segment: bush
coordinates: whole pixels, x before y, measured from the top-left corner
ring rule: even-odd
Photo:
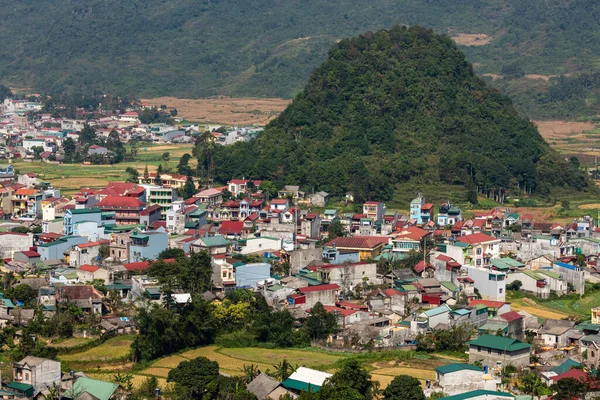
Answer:
[[[252,333],[242,329],[229,333],[225,333],[217,336],[215,340],[215,344],[219,346],[230,348],[235,348],[252,347],[257,345],[254,335]]]

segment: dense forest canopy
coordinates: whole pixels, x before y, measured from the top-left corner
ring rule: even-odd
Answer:
[[[291,97],[299,91],[311,72],[326,56],[327,49],[339,39],[370,30],[374,31],[396,25],[422,25],[453,37],[461,33],[488,34],[492,41],[484,46],[464,47],[470,61],[476,63],[478,73],[506,74],[521,83],[502,80],[495,82],[509,93],[522,97],[523,109],[539,114],[549,108],[559,115],[566,112],[553,104],[559,101],[556,96],[545,96],[549,89],[559,83],[531,81],[521,77],[525,74],[560,75],[586,73],[600,72],[596,57],[600,50],[600,3],[594,0],[561,1],[525,0],[374,0],[367,2],[356,0],[325,1],[321,0],[170,0],[82,0],[42,0],[33,2],[0,0],[3,22],[0,26],[0,83],[14,87],[27,87],[50,93],[66,91],[86,93],[109,91],[140,96],[173,95],[184,97],[200,97],[218,94]],[[596,110],[598,102],[584,102],[570,96],[568,104],[579,112]],[[586,88],[585,97],[595,99],[596,89]]]
[[[360,199],[390,200],[396,183],[417,179],[425,183],[448,182],[499,193],[512,187],[546,193],[551,186],[564,184],[583,189],[587,183],[577,164],[558,159],[539,134],[534,125],[515,110],[510,100],[476,76],[465,56],[449,38],[420,27],[394,27],[394,28],[343,40],[330,50],[328,59],[315,70],[305,87],[281,115],[269,124],[256,141],[218,149],[215,155],[216,179],[223,181],[243,174],[267,179],[283,184],[299,184],[311,191],[323,190],[338,195],[350,189]]]

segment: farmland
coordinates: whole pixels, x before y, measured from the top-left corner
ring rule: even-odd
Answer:
[[[178,115],[188,120],[196,122],[209,124],[209,123],[229,125],[262,125],[267,123],[278,115],[289,104],[290,100],[275,98],[234,98],[223,96],[204,99],[182,99],[171,97],[164,97],[142,100],[142,102],[154,106],[166,105],[170,109],[174,108],[178,110]]]
[[[426,379],[435,379],[435,367],[462,360],[458,358],[422,354],[411,351],[392,351],[360,354],[356,355],[349,353],[330,353],[315,349],[276,349],[254,348],[223,348],[212,345],[189,350],[173,355],[161,358],[149,364],[135,366],[127,360],[133,335],[113,338],[93,348],[84,351],[59,356],[64,368],[72,368],[83,371],[90,377],[113,382],[115,373],[122,371],[133,375],[133,386],[137,387],[148,377],[156,377],[162,389],[169,391],[166,380],[170,370],[176,367],[182,362],[202,356],[217,362],[223,373],[234,376],[242,376],[244,366],[252,364],[262,371],[273,370],[276,364],[285,359],[293,365],[304,366],[333,373],[339,368],[340,362],[354,356],[372,375],[373,379],[380,382],[383,388],[397,375],[404,374],[416,377],[424,384]]]

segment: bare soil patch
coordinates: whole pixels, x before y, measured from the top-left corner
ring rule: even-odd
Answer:
[[[461,33],[451,38],[459,45],[468,46],[481,46],[491,43],[492,39],[489,35],[485,34],[467,34]]]
[[[180,99],[173,97],[164,97],[142,100],[143,103],[154,106],[166,105],[169,109],[176,108],[179,116],[191,121],[205,123],[211,123],[229,125],[244,125],[251,124],[262,125],[267,123],[279,115],[285,108],[289,104],[291,100],[278,98],[235,98],[220,96],[206,99]]]
[[[485,73],[487,74],[482,74],[482,76],[491,77],[494,81],[497,80],[504,79],[504,76],[499,74],[489,73]]]
[[[594,124],[587,122],[563,121],[533,121],[537,126],[540,133],[545,140],[559,139],[567,136],[571,136],[581,134],[585,131],[593,130],[596,126]]]

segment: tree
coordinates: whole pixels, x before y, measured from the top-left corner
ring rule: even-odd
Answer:
[[[92,144],[96,139],[96,132],[95,128],[87,124],[84,124],[84,126],[80,132],[79,139],[79,143],[83,144],[81,145]]]
[[[522,287],[522,283],[520,280],[516,280],[511,283],[507,285],[506,284],[506,289],[512,291],[518,291]]]
[[[37,291],[30,286],[26,284],[19,284],[5,291],[4,296],[13,300],[13,301],[20,302],[26,304],[32,304],[37,296]]]
[[[184,199],[188,199],[192,197],[193,197],[196,192],[196,188],[193,179],[191,175],[186,176],[186,182],[183,188],[184,195]]]
[[[176,390],[179,394],[192,399],[201,399],[208,391],[209,386],[215,382],[219,376],[219,366],[217,362],[208,359],[204,357],[199,357],[189,361],[183,361],[175,368],[169,371],[167,381],[175,383]]]
[[[552,396],[553,400],[567,400],[583,398],[584,395],[587,391],[588,385],[583,382],[574,378],[563,378],[558,381],[549,388],[556,393]]]
[[[149,171],[148,170],[148,166],[146,163],[143,174],[144,182],[146,183],[150,183]]]
[[[129,177],[127,178],[127,182],[129,182],[138,183],[139,179],[139,173],[136,168],[131,167],[127,167],[125,171],[128,173]]]
[[[317,302],[312,308],[306,324],[308,332],[313,339],[325,339],[329,334],[334,333],[337,328],[337,319],[335,314],[327,312],[321,302]]]
[[[157,378],[153,376],[149,376],[144,379],[140,385],[136,392],[137,397],[142,398],[151,398],[155,396],[155,389],[159,388],[159,386]]]
[[[232,193],[227,189],[223,189],[221,193],[223,203],[229,200],[233,197]]]
[[[329,225],[328,232],[328,236],[327,240],[329,241],[333,240],[338,237],[344,236],[344,231],[343,226],[339,220],[335,220]]]
[[[182,249],[178,248],[167,248],[159,253],[157,259],[172,259],[170,258],[177,259],[183,257],[185,257],[185,253]]]
[[[44,151],[44,148],[41,146],[34,146],[32,148],[34,155],[34,159],[41,159],[41,155]]]
[[[192,170],[189,166],[189,162],[191,158],[191,154],[185,153],[180,159],[177,168],[178,173],[184,175],[192,175]]]
[[[4,101],[5,99],[12,98],[13,96],[13,94],[11,90],[7,87],[3,85],[0,85],[0,103]]]
[[[174,108],[170,110],[170,114],[172,117],[176,117],[178,114],[178,113],[177,109]]]
[[[352,389],[353,390],[360,394],[360,398],[366,400],[370,400],[376,396],[378,392],[378,386],[377,382],[373,382],[370,375],[365,368],[361,366],[359,362],[355,359],[351,359],[343,362],[342,367],[331,377],[328,380],[324,386],[326,386],[324,394],[332,389],[335,391]]]
[[[68,137],[63,142],[64,161],[65,163],[69,163],[73,162],[76,158],[76,153],[75,155],[77,148],[75,142],[72,138]]]
[[[259,188],[266,196],[268,200],[276,197],[278,192],[277,188],[274,183],[268,180],[264,180],[260,185]]]
[[[162,179],[163,169],[162,164],[159,164],[157,168],[155,179],[155,184],[160,186],[161,184],[162,186]]]
[[[161,155],[161,159],[164,161],[168,161],[170,158],[170,154],[169,152],[165,152]]]
[[[561,201],[561,206],[564,211],[566,211],[570,209],[570,201],[568,200],[565,200]]]
[[[383,398],[386,400],[425,400],[425,396],[419,380],[414,377],[406,375],[397,375],[383,392]]]
[[[534,396],[540,396],[548,393],[548,389],[537,373],[533,371],[526,371],[520,378],[518,382],[517,387],[521,390],[526,394]]]

